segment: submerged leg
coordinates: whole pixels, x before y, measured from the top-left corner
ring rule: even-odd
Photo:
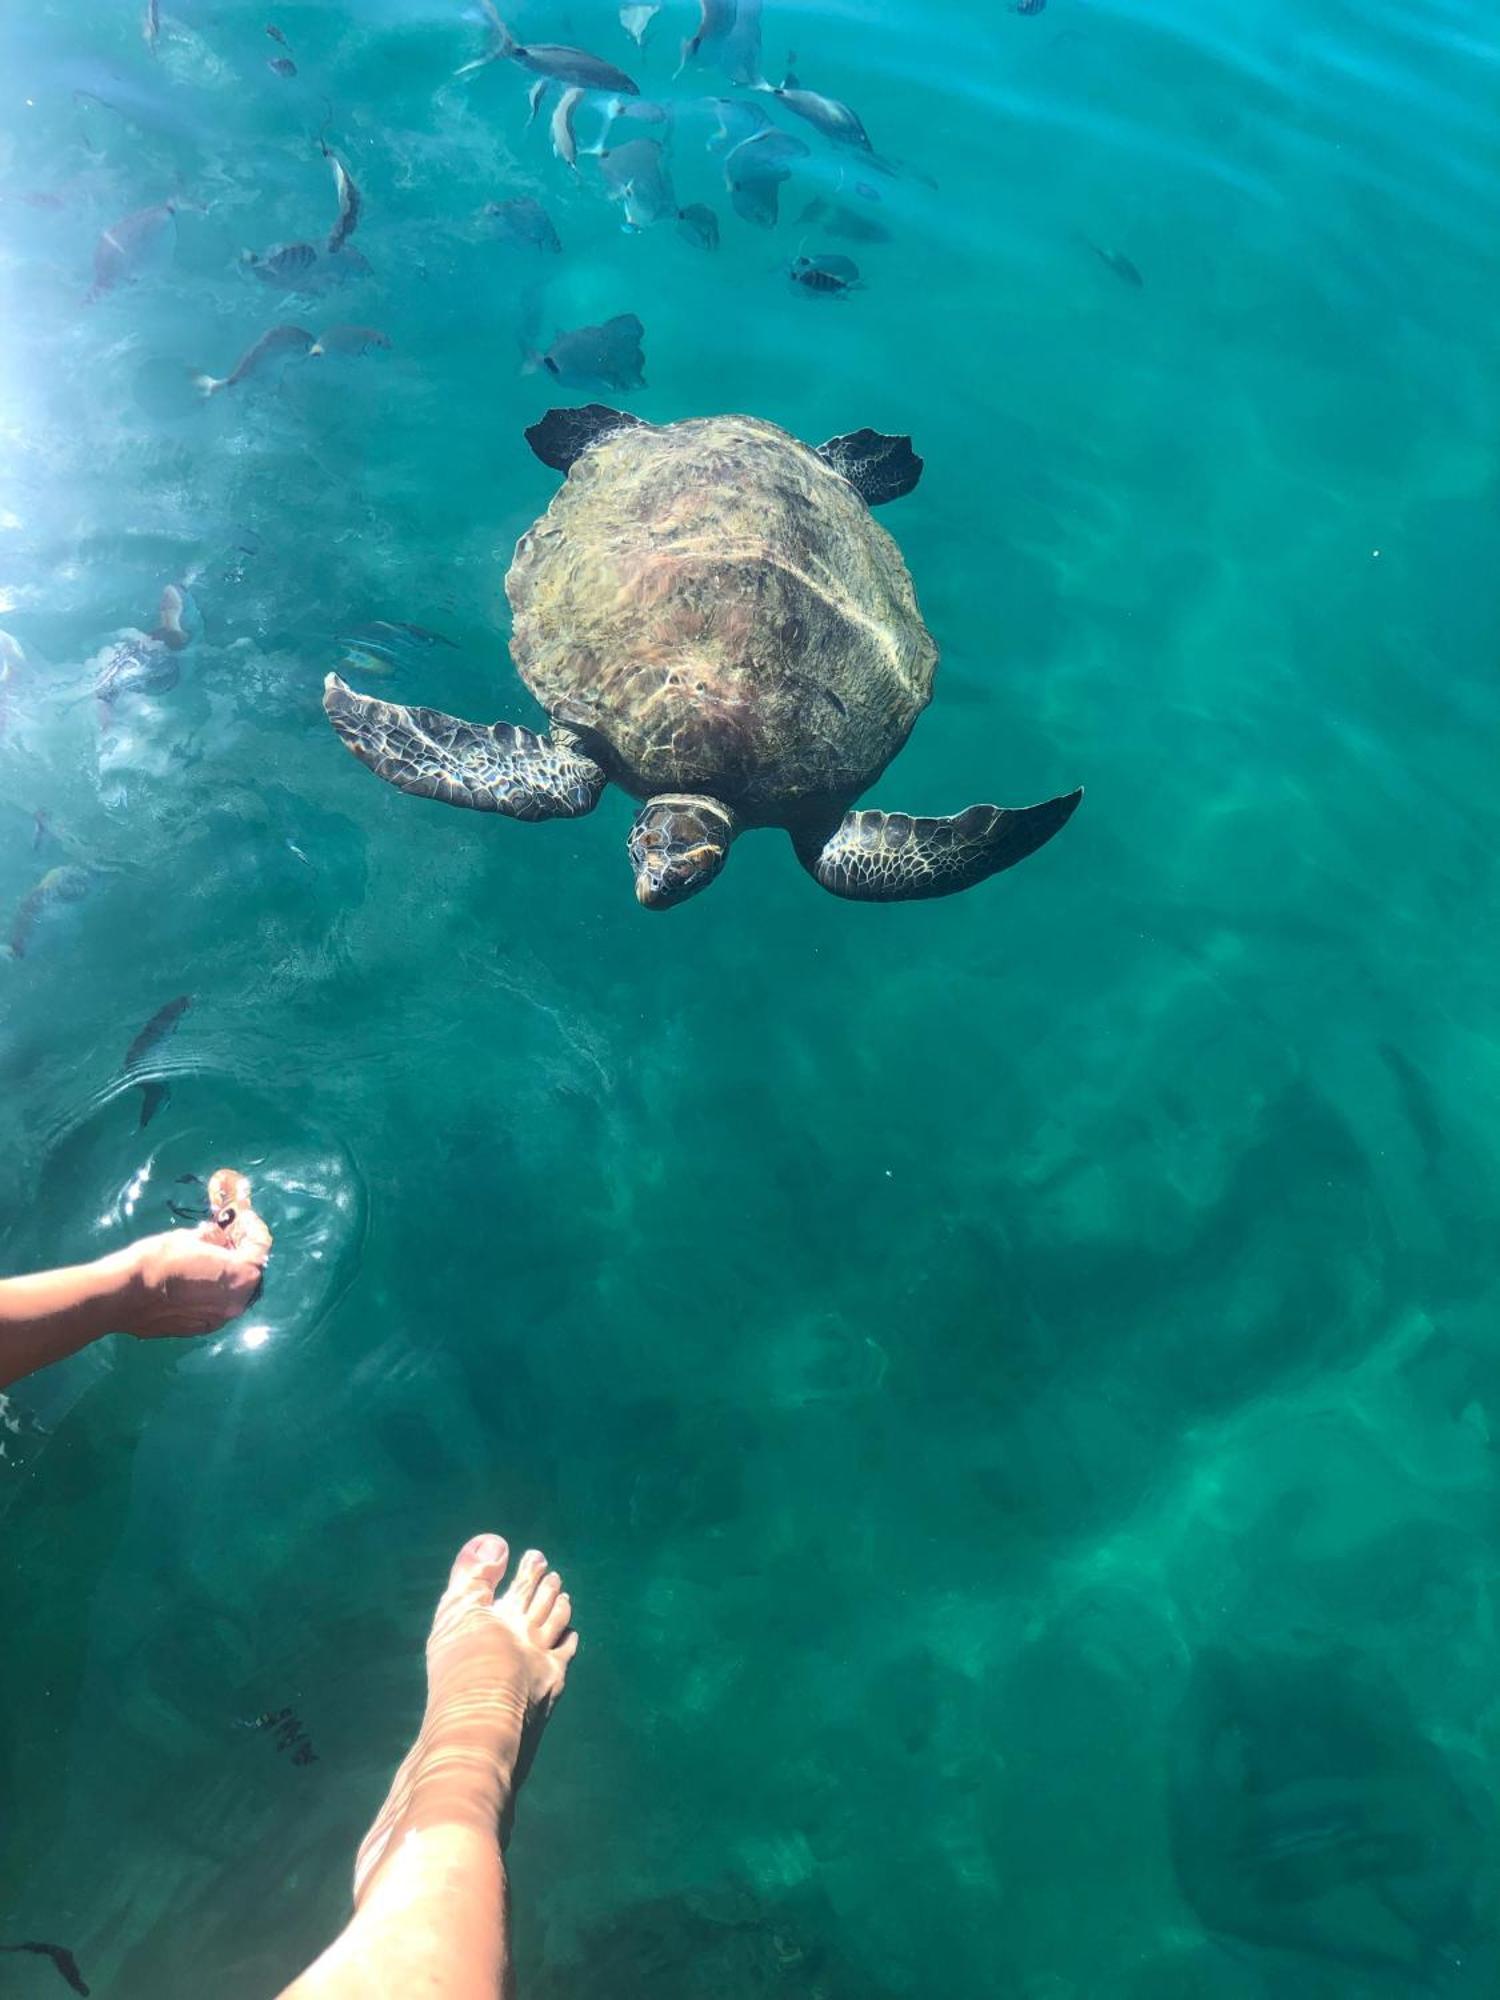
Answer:
[[[428,1700],[420,1732],[356,1858],[353,1915],[340,1937],[286,1992],[282,2000],[493,2000],[512,1991],[507,1891],[502,1851],[518,1790],[577,1647],[569,1599],[539,1553],[524,1555],[508,1588],[496,1599],[509,1554],[500,1536],[476,1537],[459,1553],[427,1646]]]
[[[478,724],[428,708],[398,705],[354,692],[334,673],[326,678],[323,705],[334,728],[348,749],[378,776],[405,792],[483,811],[491,811],[528,821],[583,815],[594,808],[607,780],[601,767],[566,739],[553,739],[509,723]]]
[[[827,842],[797,841],[798,858],[832,894],[855,900],[891,901],[938,897],[966,889],[1031,855],[1066,824],[1082,797],[1082,789],[1044,803],[1018,810],[979,804],[951,817],[927,818],[869,810],[850,812]]]

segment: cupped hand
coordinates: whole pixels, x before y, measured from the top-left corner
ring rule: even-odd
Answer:
[[[233,1181],[233,1201],[217,1207],[216,1217],[192,1229],[178,1229],[147,1237],[131,1247],[132,1269],[125,1322],[120,1329],[139,1338],[184,1337],[212,1332],[244,1311],[258,1294],[272,1241],[270,1230],[250,1205],[248,1182],[222,1169],[210,1183],[211,1194],[219,1194],[224,1183]]]

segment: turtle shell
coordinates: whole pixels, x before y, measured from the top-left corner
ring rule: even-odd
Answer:
[[[512,651],[523,680],[555,720],[575,729],[617,782],[640,798],[673,791],[707,793],[729,804],[747,824],[788,825],[847,806],[881,773],[929,699],[937,658],[900,551],[853,488],[805,445],[770,423],[744,416],[613,431],[579,456],[546,513],[520,541],[505,585],[514,616]]]

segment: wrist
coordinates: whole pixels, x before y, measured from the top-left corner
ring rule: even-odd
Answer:
[[[98,1320],[91,1337],[127,1330],[149,1291],[145,1243],[137,1242],[101,1256],[90,1268],[95,1280],[91,1317]]]

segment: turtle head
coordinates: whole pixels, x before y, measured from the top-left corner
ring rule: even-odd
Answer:
[[[648,801],[636,818],[628,842],[638,902],[649,909],[674,907],[709,885],[722,868],[736,830],[733,813],[719,801],[705,795],[661,795]]]

